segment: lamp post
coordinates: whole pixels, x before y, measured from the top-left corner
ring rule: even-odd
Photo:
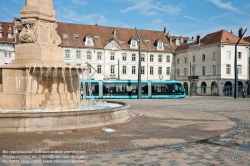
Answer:
[[[190,63],[190,98],[191,96],[192,87],[191,82],[191,61]]]
[[[237,62],[237,57],[238,59],[237,54],[237,46],[244,35],[247,29],[245,29],[244,33],[241,35],[238,41],[235,46],[235,58],[234,65],[235,79],[234,93],[234,97],[235,99],[238,98],[238,77]]]
[[[138,37],[139,49],[139,53],[138,68],[138,88],[137,95],[137,99],[141,99],[141,39],[138,32],[136,28],[135,29]]]

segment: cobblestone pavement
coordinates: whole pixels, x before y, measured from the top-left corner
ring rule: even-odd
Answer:
[[[128,123],[105,126],[105,128],[110,128],[117,131],[113,133],[109,133],[102,131],[103,127],[87,129],[65,131],[49,132],[6,133],[0,135],[0,152],[3,152],[0,161],[0,166],[13,165],[17,166],[46,165],[85,165],[89,166],[116,165],[182,165],[206,165],[210,166],[225,165],[250,165],[250,98],[244,98],[235,99],[227,97],[203,97],[195,96],[183,99],[119,100],[131,104],[130,109],[132,120],[127,122]],[[18,151],[27,153],[20,156],[16,155],[7,155],[5,151]],[[29,151],[43,152],[32,156]],[[53,153],[53,156],[46,155],[47,150]],[[68,153],[61,153],[67,151]]]

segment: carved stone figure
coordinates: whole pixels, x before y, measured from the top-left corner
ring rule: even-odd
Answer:
[[[61,43],[61,39],[59,35],[57,34],[57,30],[58,24],[56,23],[55,22],[52,26],[51,32],[50,43],[55,46],[57,46]]]
[[[35,19],[29,18],[31,19],[23,19],[21,20],[23,25],[23,29],[22,32],[21,32],[19,37],[21,42],[26,43],[33,43],[37,41],[37,33],[36,35],[37,27],[37,20]]]

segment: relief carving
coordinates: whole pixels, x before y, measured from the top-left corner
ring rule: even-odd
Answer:
[[[23,43],[35,43],[37,40],[37,20],[35,19],[30,18],[28,19],[22,19],[21,21],[23,25],[23,28],[19,36],[20,41]]]
[[[53,23],[52,26],[51,30],[50,43],[55,46],[57,46],[61,43],[61,39],[59,35],[57,34],[57,30],[58,24],[57,23]]]

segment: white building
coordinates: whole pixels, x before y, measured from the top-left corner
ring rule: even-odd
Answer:
[[[13,31],[14,28],[13,27],[14,24],[9,22],[0,22],[0,65],[6,65],[10,63],[14,58],[15,60],[15,46],[14,48],[15,44],[15,37]]]
[[[62,43],[61,45],[64,51],[64,56],[65,60],[68,64],[79,65],[84,65],[88,64],[93,79],[99,80],[108,79],[130,79],[134,80],[138,79],[138,74],[139,46],[137,34],[135,29],[122,28],[86,25],[73,24],[67,23],[58,23],[58,32],[62,39]],[[166,80],[170,79],[171,67],[174,50],[174,45],[170,42],[166,36],[166,27],[163,31],[138,30],[141,40],[141,79],[145,80],[162,79]]]
[[[197,36],[196,42],[189,44],[185,44],[177,47],[176,52],[174,59],[175,63],[174,69],[175,73],[175,79],[181,80],[183,82],[187,92],[190,92],[190,85],[191,83],[192,94],[207,95],[227,95],[232,96],[234,92],[235,77],[234,66],[235,45],[240,38],[224,30],[223,30],[206,35],[200,41],[200,36]],[[241,92],[243,87],[247,91],[248,77],[248,65],[249,45],[249,41],[241,40],[237,48],[237,55],[238,83],[239,87],[238,91]],[[239,34],[242,34],[242,28],[239,30]]]

